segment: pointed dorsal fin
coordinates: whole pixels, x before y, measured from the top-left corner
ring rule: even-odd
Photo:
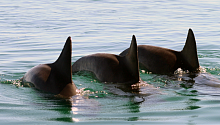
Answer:
[[[135,79],[139,81],[139,68],[138,55],[137,44],[135,35],[132,36],[132,40],[130,46],[130,47],[127,54],[125,55],[126,61],[127,59],[128,66],[132,74],[135,78]]]
[[[188,32],[188,34],[185,45],[182,51],[181,50],[181,54],[183,58],[185,63],[187,63],[187,64],[186,68],[191,71],[194,71],[198,69],[199,67],[199,63],[197,53],[196,41],[192,29],[189,29]]]
[[[61,82],[66,84],[71,83],[72,83],[72,73],[71,62],[72,48],[72,44],[71,37],[68,37],[61,53],[57,60],[51,65],[53,71],[54,68],[58,74],[59,72],[59,77]]]

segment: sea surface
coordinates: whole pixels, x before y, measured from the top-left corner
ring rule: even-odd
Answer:
[[[0,0],[0,124],[90,124],[124,124],[128,125],[145,124],[183,124],[187,125],[210,124],[220,124],[220,11],[220,2],[216,0],[127,0],[55,0],[51,1],[39,0],[32,1],[26,0]],[[144,44],[158,46],[175,50],[181,51],[185,43],[189,27],[194,31],[197,44],[198,55],[201,68],[201,72],[196,74],[184,72],[179,69],[172,75],[163,75],[153,74],[147,71],[140,70],[140,77],[148,84],[145,86],[141,86],[139,93],[130,91],[125,91],[110,84],[104,84],[95,79],[91,74],[74,74],[72,78],[77,87],[81,93],[68,100],[58,98],[53,95],[31,88],[21,86],[19,79],[30,69],[38,64],[53,63],[58,57],[68,36],[72,37],[72,63],[83,56],[96,53],[107,53],[118,54],[129,47],[132,35],[136,36],[138,45]]]

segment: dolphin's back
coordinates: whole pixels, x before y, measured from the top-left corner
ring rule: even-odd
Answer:
[[[102,82],[124,83],[134,84],[135,83],[139,82],[139,70],[137,50],[137,44],[135,36],[133,34],[132,39],[130,46],[130,49],[126,55],[124,56],[120,56],[112,54],[103,53],[99,53],[86,56],[83,57],[77,60],[72,66],[72,72],[85,71],[89,71],[93,73],[94,73],[98,80]]]
[[[85,56],[76,61],[72,66],[72,72],[85,71],[89,71],[94,73],[98,79],[102,82],[106,82],[113,81],[109,79],[114,77],[116,77],[118,72],[119,62],[116,55],[111,54],[97,53],[98,54],[94,54],[86,56]]]
[[[179,63],[175,63],[178,62],[182,61],[177,57],[179,56],[179,52],[172,50],[164,48],[152,46],[146,45],[139,45],[138,48],[139,56],[139,60],[141,64],[139,65],[142,65],[148,69],[150,71],[156,73],[172,73],[179,67],[180,67]]]
[[[38,65],[29,70],[23,77],[22,79],[23,83],[27,84],[28,82],[28,85],[32,84],[36,87],[35,88],[45,91],[47,91],[50,89],[47,89],[48,87],[47,81],[49,76],[51,72],[51,70],[50,66],[49,66],[45,64],[42,64]]]
[[[35,87],[36,88],[43,91],[55,94],[61,94],[65,96],[71,96],[76,94],[76,88],[72,80],[71,60],[72,46],[71,37],[68,37],[61,53],[57,60],[53,63],[47,64],[41,64],[36,66],[31,69],[23,76],[22,80],[22,84],[33,84]],[[65,94],[63,94],[63,90],[65,90]]]
[[[181,68],[184,70],[188,70],[192,72],[197,71],[198,71],[199,67],[199,63],[197,54],[197,50],[195,38],[193,31],[190,29],[189,29],[185,45],[182,51],[175,51],[170,49],[159,47],[147,45],[139,45],[138,48],[138,55],[140,67],[142,69],[146,69],[151,72],[161,74],[166,74],[173,73],[177,68]],[[128,53],[129,49],[126,49],[119,55],[124,56]]]
[[[141,69],[145,69],[149,71],[150,72],[157,73],[161,74],[172,73],[179,67],[180,67],[180,63],[176,63],[177,61],[179,62],[182,60],[178,60],[181,58],[176,58],[180,56],[180,52],[179,52],[172,50],[160,47],[153,46],[147,45],[138,45],[138,50],[139,64]],[[126,55],[126,54],[129,49],[125,49],[120,55],[122,56]]]
[[[85,56],[76,61],[73,65],[72,72],[75,72],[83,70],[93,71],[98,72],[98,68],[99,70],[101,66],[103,68],[108,68],[106,67],[107,63],[109,68],[109,65],[118,65],[119,62],[118,61],[116,55],[110,54],[100,53],[96,53],[98,54],[94,54],[86,56]]]

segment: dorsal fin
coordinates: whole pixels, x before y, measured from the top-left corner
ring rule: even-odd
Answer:
[[[134,76],[136,80],[140,81],[139,80],[139,68],[138,55],[137,44],[135,34],[134,36],[133,34],[132,39],[129,50],[128,51],[128,52],[125,57],[127,61],[128,65],[129,68],[132,74],[132,76]]]
[[[61,82],[65,84],[72,83],[72,73],[71,62],[72,48],[72,44],[71,37],[68,37],[61,53],[57,60],[51,65],[53,71],[54,68],[58,74],[59,72],[59,77]]]
[[[188,63],[187,64],[186,68],[190,71],[194,71],[198,69],[199,67],[199,63],[197,53],[196,41],[192,30],[190,28],[188,31],[188,34],[185,45],[182,51],[181,50],[181,54],[183,58],[184,63]]]

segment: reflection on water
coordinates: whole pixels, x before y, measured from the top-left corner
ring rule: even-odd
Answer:
[[[62,117],[55,117],[54,119],[52,115],[51,117],[53,118],[49,118],[48,120],[53,121],[74,122],[79,122],[85,118],[82,117],[92,118],[96,117],[96,116],[99,111],[99,104],[96,100],[92,99],[88,99],[88,98],[81,95],[78,95],[74,96],[70,99],[65,99],[54,97],[54,95],[44,93],[39,95],[44,99],[48,101],[49,99],[49,104],[47,101],[47,110],[54,111],[55,111]]]
[[[195,73],[191,73],[187,71],[183,71],[180,69],[177,70],[174,75],[158,75],[154,77],[155,82],[156,81],[161,81],[159,82],[164,83],[163,87],[169,88],[182,89],[182,88],[191,90],[190,92],[192,96],[198,93],[202,94],[219,95],[220,85],[220,80],[218,79],[213,75],[210,75],[212,74],[206,72],[207,69],[201,67],[200,70],[200,72]]]

